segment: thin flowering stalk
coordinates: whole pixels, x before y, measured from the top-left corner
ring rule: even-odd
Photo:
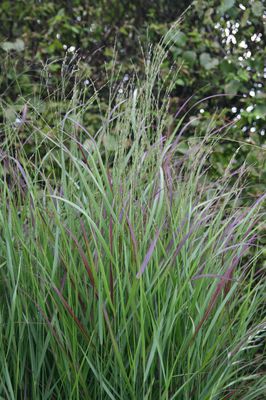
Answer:
[[[148,250],[142,263],[138,273],[137,274],[136,276],[139,280],[143,274],[144,273],[151,258],[155,249],[157,242],[159,238],[162,227],[159,229],[158,229],[153,240],[152,241]]]

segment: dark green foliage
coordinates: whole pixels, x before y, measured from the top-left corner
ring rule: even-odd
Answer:
[[[91,95],[89,82],[93,81],[97,89],[102,88],[113,72],[116,77],[112,89],[120,90],[137,72],[140,76],[144,69],[142,43],[145,55],[150,52],[148,43],[157,43],[162,35],[167,31],[171,23],[181,17],[180,28],[173,36],[170,54],[161,71],[162,76],[166,77],[173,66],[180,69],[172,95],[172,116],[190,95],[195,95],[185,111],[198,100],[215,93],[228,95],[205,100],[190,112],[189,118],[201,118],[195,122],[199,136],[204,134],[211,118],[215,118],[218,125],[222,126],[235,118],[236,126],[211,160],[214,166],[215,173],[219,175],[234,153],[241,146],[234,167],[241,165],[247,156],[257,194],[261,192],[261,186],[265,180],[265,123],[266,107],[264,82],[265,74],[265,1],[246,1],[239,3],[234,0],[156,1],[79,0],[67,1],[2,1],[0,5],[1,22],[0,31],[0,54],[2,61],[0,80],[2,117],[5,123],[13,122],[27,100],[39,107],[41,100],[46,120],[54,121],[56,107],[62,112],[69,109],[69,99],[74,82],[69,76],[69,69],[74,68],[73,59],[79,58],[80,84],[89,86],[82,100]],[[100,125],[99,107],[92,107],[83,117],[83,123],[95,132]],[[104,114],[109,102],[109,90],[103,88],[99,105]],[[69,84],[62,93],[62,63],[65,76],[68,75]],[[53,96],[53,106],[51,106],[51,94],[59,88],[60,95]],[[33,144],[28,143],[29,151]],[[188,129],[186,135],[192,134]]]

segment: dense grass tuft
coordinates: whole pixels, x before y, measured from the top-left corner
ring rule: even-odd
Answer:
[[[166,37],[147,64],[145,79],[130,83],[124,94],[111,97],[109,110],[97,134],[91,135],[82,124],[82,113],[87,111],[77,102],[77,93],[73,90],[73,104],[50,128],[46,126],[40,113],[28,102],[31,118],[24,126],[9,128],[9,136],[1,153],[0,257],[1,293],[0,355],[1,359],[0,394],[4,399],[167,399],[198,400],[217,399],[262,399],[265,387],[261,365],[263,360],[262,345],[266,330],[265,309],[265,281],[261,279],[263,271],[258,261],[260,250],[255,241],[261,226],[264,195],[249,207],[243,207],[241,200],[245,171],[240,169],[231,181],[230,164],[221,179],[212,181],[208,175],[209,157],[217,141],[217,132],[211,122],[204,138],[182,141],[181,118],[170,133],[168,129],[168,100],[171,81],[166,90],[159,78],[160,66],[165,56]],[[22,128],[47,150],[45,155],[38,145],[30,157],[17,145]]]

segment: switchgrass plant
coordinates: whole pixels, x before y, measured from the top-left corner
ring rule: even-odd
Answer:
[[[211,122],[204,137],[181,141],[183,132],[191,126],[185,122],[186,113],[181,112],[172,133],[167,130],[169,120],[167,103],[171,85],[165,90],[158,77],[168,40],[167,36],[146,64],[146,77],[129,85],[124,94],[110,97],[110,107],[99,131],[93,135],[82,123],[82,105],[74,104],[51,129],[53,136],[37,121],[43,117],[32,107],[33,120],[24,123],[23,129],[30,131],[47,149],[46,154],[40,153],[38,145],[33,155],[28,158],[22,147],[14,151],[9,144],[1,149],[0,262],[1,287],[0,328],[0,394],[2,399],[132,399],[199,400],[216,399],[262,399],[265,394],[265,374],[263,346],[266,331],[264,270],[259,258],[261,251],[255,239],[263,222],[263,196],[245,208],[240,200],[245,179],[245,168],[235,171],[233,183],[230,164],[222,177],[214,182],[208,175],[209,157],[220,135]],[[10,134],[19,136],[21,128],[14,127]]]

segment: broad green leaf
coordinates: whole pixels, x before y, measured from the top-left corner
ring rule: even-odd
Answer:
[[[11,42],[7,41],[3,43],[2,43],[1,47],[6,51],[11,51],[13,50],[19,52],[23,51],[25,47],[24,41],[21,39],[16,39],[16,41],[15,42]]]
[[[218,9],[219,13],[222,15],[227,11],[233,7],[235,3],[235,0],[223,0],[219,8]]]
[[[239,81],[235,80],[232,80],[226,84],[224,89],[226,94],[233,96],[235,96],[237,93],[240,87],[241,83]]]
[[[219,64],[219,60],[216,58],[212,58],[209,53],[202,53],[200,56],[200,62],[201,66],[205,68],[207,70],[213,69],[214,68]]]
[[[182,54],[182,49],[180,47],[174,46],[173,45],[172,50],[173,54],[175,58],[176,58]]]
[[[249,81],[250,76],[248,71],[245,69],[241,69],[237,72],[239,73],[237,74],[240,79],[245,82]]]
[[[252,4],[251,9],[252,7],[252,12],[255,16],[259,17],[263,15],[264,9],[265,8],[261,1],[256,1],[253,3]]]
[[[255,111],[255,115],[264,118],[266,117],[266,104],[258,104],[256,107]]]
[[[190,50],[183,52],[183,57],[186,61],[190,63],[194,63],[197,57],[197,56],[196,52]]]
[[[180,78],[178,80],[177,78],[176,84],[180,86],[184,86],[185,84],[184,80]]]
[[[173,33],[171,38],[175,45],[178,46],[183,47],[186,43],[187,39],[186,35],[182,32],[178,30],[179,31],[177,31]]]
[[[219,66],[223,74],[233,73],[235,70],[235,68],[233,64],[228,62],[228,60],[222,60],[224,61],[220,62]]]

